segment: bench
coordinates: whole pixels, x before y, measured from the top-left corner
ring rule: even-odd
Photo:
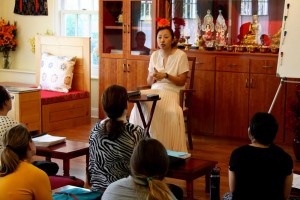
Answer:
[[[188,159],[187,159],[184,165],[177,166],[169,168],[168,172],[166,176],[172,178],[184,180],[186,181],[186,185],[187,197],[189,199],[193,199],[193,181],[198,178],[205,175],[205,190],[207,193],[210,192],[210,176],[211,170],[215,167],[218,162],[216,161],[203,160],[195,158],[190,158]]]
[[[76,125],[81,125],[90,123],[91,113],[90,114],[91,106],[91,100],[90,96],[91,92],[91,83],[90,38],[86,37],[74,37],[52,36],[47,36],[37,35],[35,38],[35,55],[36,77],[36,85],[40,85],[40,77],[42,53],[45,52],[57,56],[76,56],[76,61],[73,72],[73,78],[71,91],[69,93],[45,91],[41,90],[41,104],[42,128],[41,132],[47,132],[72,127]]]

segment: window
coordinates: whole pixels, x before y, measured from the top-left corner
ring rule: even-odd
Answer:
[[[195,19],[197,16],[197,0],[184,0],[183,3],[183,18],[188,19]]]
[[[256,14],[261,15],[268,15],[268,0],[242,0],[241,3],[241,15],[252,15]]]
[[[141,16],[140,20],[151,20],[152,6],[152,1],[141,1]]]
[[[58,33],[63,36],[72,36],[91,37],[91,69],[92,77],[98,77],[99,66],[98,45],[99,38],[98,19],[99,14],[98,12],[99,4],[99,0],[57,0],[58,4],[57,5],[60,18],[56,20],[58,21],[59,27],[56,27],[59,29]]]

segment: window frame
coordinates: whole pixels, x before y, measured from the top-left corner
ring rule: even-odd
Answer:
[[[97,15],[98,17],[98,23],[99,21],[99,4],[95,3],[98,0],[93,0],[93,5],[97,6],[98,7],[93,10],[82,9],[80,10],[68,10],[64,9],[64,4],[65,0],[55,0],[54,7],[55,8],[54,13],[56,13],[54,20],[55,27],[55,31],[57,35],[64,36],[66,35],[65,30],[66,30],[65,17],[68,14],[77,14],[76,21],[76,25],[75,29],[76,31],[76,35],[78,35],[78,16],[83,14],[84,15],[88,15],[89,17],[89,36],[92,40],[92,33],[91,29],[92,19],[92,15]],[[98,79],[99,77],[99,63],[100,65],[99,55],[97,47],[99,48],[99,44],[97,42],[96,47],[97,48],[91,49],[91,78],[94,79]],[[94,52],[98,58],[98,64],[94,64],[92,61],[92,56]],[[99,28],[98,31],[98,37],[97,41],[99,41]],[[80,8],[80,0],[77,0],[79,6]]]

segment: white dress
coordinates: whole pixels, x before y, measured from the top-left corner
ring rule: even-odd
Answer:
[[[161,100],[157,101],[156,107],[154,113],[149,132],[151,137],[156,139],[160,141],[166,148],[174,151],[187,152],[187,148],[185,132],[185,127],[182,109],[179,104],[179,90],[186,88],[183,86],[177,86],[168,80],[164,79],[153,84],[149,90],[142,90],[141,93],[144,94],[159,94]],[[158,50],[151,55],[149,67],[148,69],[150,73],[154,71],[154,67],[161,72],[165,72],[174,76],[181,74],[189,70],[189,65],[187,57],[185,53],[181,50],[177,49],[175,53],[169,56],[168,60],[166,64],[166,68],[163,67],[163,59]],[[139,112],[135,104],[130,116],[130,121],[131,123],[139,125],[143,127]],[[147,102],[141,104],[141,105],[146,121],[148,121],[152,102]]]

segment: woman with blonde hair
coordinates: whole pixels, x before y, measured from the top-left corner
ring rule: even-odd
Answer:
[[[143,200],[141,199],[150,200],[171,200],[176,198],[170,190],[167,184],[163,180],[168,170],[169,165],[169,161],[168,156],[166,150],[162,144],[158,140],[154,139],[145,139],[141,140],[134,150],[130,160],[131,172],[131,176],[119,180],[109,185],[102,196],[102,200],[110,200],[117,199],[128,200],[136,199]]]
[[[46,200],[52,200],[52,195],[49,178],[45,172],[31,164],[32,157],[36,154],[36,148],[34,143],[29,132],[26,127],[20,124],[12,128],[4,135],[3,142],[4,147],[3,151],[1,155],[0,178],[0,199],[28,200],[37,200],[41,199]]]

